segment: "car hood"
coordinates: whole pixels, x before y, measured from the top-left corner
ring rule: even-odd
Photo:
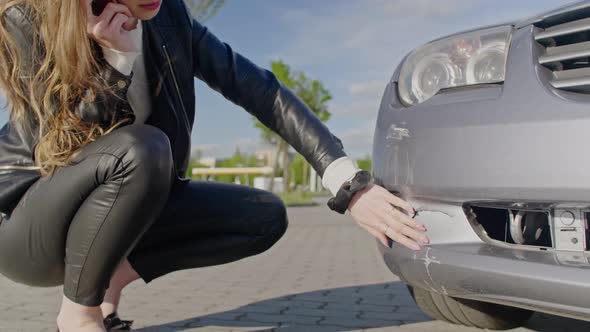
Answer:
[[[515,24],[516,28],[521,28],[532,24],[541,25],[552,25],[583,18],[590,16],[590,0],[586,0],[584,1],[578,1],[549,11],[544,13],[533,16],[518,22]]]

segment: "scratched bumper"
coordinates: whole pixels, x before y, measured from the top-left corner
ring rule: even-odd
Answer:
[[[590,253],[561,252],[550,249],[543,251],[537,249],[517,248],[484,242],[475,232],[461,204],[455,203],[409,199],[410,204],[419,212],[415,220],[426,225],[431,244],[416,252],[394,243],[390,249],[377,242],[377,244],[386,264],[392,272],[410,285],[450,296],[459,297],[520,307],[578,319],[590,320]]]
[[[426,247],[417,253],[395,243],[390,249],[378,243],[379,249],[389,269],[408,284],[435,292],[452,296],[513,306],[590,321],[590,266],[578,262],[579,257],[571,257],[572,254],[549,251],[534,251],[500,247],[485,243],[440,244]]]

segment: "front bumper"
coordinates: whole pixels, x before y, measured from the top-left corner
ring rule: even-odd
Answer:
[[[418,200],[409,200],[418,213],[415,220],[426,225],[431,244],[416,252],[394,243],[390,249],[377,242],[380,251],[388,268],[405,282],[416,287],[451,296],[520,307],[537,311],[590,321],[590,253],[557,251],[550,248],[543,250],[533,247],[528,248],[486,241],[476,232],[462,206],[446,202],[438,202]]]
[[[563,316],[590,321],[590,266],[567,262],[571,259],[562,253],[521,250],[501,247],[483,243],[463,243],[461,244],[442,244],[425,247],[419,252],[414,252],[400,245],[395,244],[390,249],[378,243],[379,248],[388,267],[405,282],[411,285],[435,292],[451,296],[518,307]]]

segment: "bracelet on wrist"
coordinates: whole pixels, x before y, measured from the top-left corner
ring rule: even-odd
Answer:
[[[362,190],[366,188],[373,181],[371,173],[365,170],[361,170],[350,180],[342,184],[342,185],[334,197],[330,198],[327,204],[329,208],[341,214],[345,214],[352,199],[357,192]]]

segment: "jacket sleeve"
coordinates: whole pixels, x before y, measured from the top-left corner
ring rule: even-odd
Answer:
[[[94,94],[88,89],[84,95],[74,102],[74,112],[83,120],[89,122],[97,122],[104,126],[106,126],[120,119],[124,113],[130,113],[130,108],[126,98],[127,90],[131,82],[132,74],[126,75],[119,72],[101,57],[99,60],[100,68],[99,76],[105,85],[112,88],[111,90],[115,95],[105,91]],[[6,10],[2,19],[5,27],[17,43],[19,50],[19,59],[23,68],[28,68],[29,71],[24,75],[25,79],[33,76],[38,68],[38,64],[34,59],[39,56],[40,50],[36,49],[34,45],[34,35],[32,23],[27,7],[20,5],[14,5]]]
[[[193,71],[195,76],[205,82],[208,86],[221,93],[225,98],[242,107],[279,135],[306,159],[321,177],[329,164],[337,159],[346,155],[341,140],[332,134],[300,98],[295,95],[291,90],[278,81],[273,73],[257,66],[246,58],[236,52],[227,44],[222,42],[205,27],[190,17],[192,32]]]

